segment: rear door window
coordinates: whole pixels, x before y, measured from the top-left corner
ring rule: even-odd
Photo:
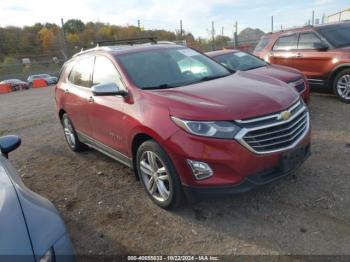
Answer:
[[[281,36],[276,42],[273,48],[274,51],[287,51],[297,49],[297,34],[293,34],[291,35],[285,36]]]
[[[74,84],[78,86],[80,86],[90,88],[92,84],[91,77],[93,68],[94,58],[95,57],[86,57],[88,58],[83,58],[77,61],[72,70],[69,76],[69,81]]]
[[[304,33],[300,34],[298,45],[298,49],[315,49],[315,45],[320,44],[322,44],[322,42],[320,38],[316,35],[313,33]]]

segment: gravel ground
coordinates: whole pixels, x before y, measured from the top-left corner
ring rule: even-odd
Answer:
[[[312,116],[313,134],[312,155],[296,174],[274,184],[246,194],[201,202],[193,205],[188,204],[174,212],[164,211],[153,204],[146,196],[139,182],[135,181],[132,171],[101,154],[93,150],[80,154],[72,153],[66,146],[61,128],[55,115],[54,96],[53,88],[33,90],[0,95],[0,134],[19,134],[23,140],[22,147],[11,155],[11,159],[26,185],[34,191],[44,196],[54,203],[61,213],[71,235],[77,254],[277,254],[329,254],[350,254],[350,106],[337,101],[333,95],[313,93],[310,107]]]

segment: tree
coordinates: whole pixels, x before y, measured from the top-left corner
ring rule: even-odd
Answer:
[[[77,19],[71,19],[64,23],[63,28],[66,33],[74,33],[78,34],[84,31],[85,27],[85,25],[81,20]]]
[[[78,43],[80,39],[78,35],[75,33],[68,33],[67,38],[68,42],[75,44],[76,44]]]
[[[45,49],[50,49],[52,46],[54,42],[55,37],[53,31],[45,27],[41,29],[38,34],[41,41],[42,47]]]

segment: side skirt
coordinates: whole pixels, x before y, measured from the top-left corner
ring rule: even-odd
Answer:
[[[77,132],[78,137],[81,142],[98,151],[110,157],[127,166],[132,169],[133,169],[133,163],[132,159],[131,159],[118,151],[115,150],[90,137],[78,131]]]

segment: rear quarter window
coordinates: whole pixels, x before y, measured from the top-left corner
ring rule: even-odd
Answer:
[[[68,62],[64,64],[61,69],[58,75],[58,77],[59,81],[65,80],[62,78],[64,78],[70,73],[72,66],[72,62]]]
[[[257,46],[256,46],[254,51],[262,51],[269,43],[271,39],[270,37],[266,37],[262,38],[258,43]]]

